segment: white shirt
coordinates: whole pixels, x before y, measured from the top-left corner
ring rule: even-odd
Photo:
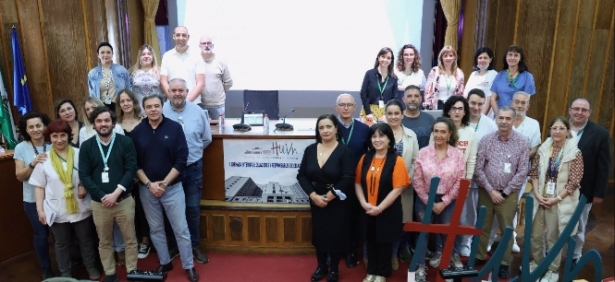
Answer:
[[[163,55],[161,66],[160,74],[168,77],[168,82],[175,78],[183,78],[187,83],[187,88],[190,90],[196,86],[196,74],[205,74],[205,69],[203,61],[198,49],[193,49],[189,47],[184,53],[178,53],[175,48],[168,51]]]
[[[473,129],[475,131],[477,139],[477,143],[486,135],[494,132],[498,129],[496,124],[492,119],[487,116],[483,114],[481,114],[481,118],[479,120],[478,124],[469,122],[469,127]]]
[[[464,97],[468,98],[469,91],[476,88],[481,89],[484,93],[487,101],[489,101],[489,97],[491,96],[492,92],[490,90],[494,80],[497,75],[497,71],[493,70],[488,70],[485,75],[479,75],[479,72],[477,71],[472,72],[468,80],[464,89]],[[487,116],[489,116],[492,120],[494,117],[493,110],[490,110]]]
[[[513,129],[528,138],[529,143],[531,148],[541,145],[541,134],[540,127],[538,121],[530,117],[526,116],[521,124],[517,127],[513,126]]]
[[[426,78],[422,69],[418,69],[418,71],[416,72],[412,72],[408,75],[401,71],[395,70],[394,72],[398,79],[398,87],[402,87],[404,90],[407,86],[411,85],[414,85],[420,88],[420,90],[424,90],[424,87],[426,82]]]
[[[45,201],[47,201],[56,213],[55,223],[62,223],[69,222],[71,223],[78,222],[91,216],[92,212],[90,206],[91,198],[89,192],[84,199],[78,199],[78,184],[80,183],[78,171],[79,159],[79,150],[74,148],[74,164],[72,176],[73,189],[73,193],[77,203],[78,212],[73,214],[68,214],[66,207],[66,199],[63,198],[64,188],[64,183],[60,180],[59,176],[53,167],[51,161],[51,156],[43,163],[36,166],[29,179],[29,183],[36,187],[44,187],[45,191]]]

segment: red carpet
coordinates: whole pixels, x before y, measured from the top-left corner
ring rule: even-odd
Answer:
[[[295,256],[273,255],[246,255],[209,253],[210,262],[206,264],[194,264],[201,278],[200,281],[215,282],[281,282],[310,281],[310,277],[316,267],[316,260],[315,255],[299,255]],[[343,260],[340,263],[340,281],[361,281],[366,275],[366,270],[362,262],[356,267],[352,269],[347,268]],[[168,273],[168,282],[181,281],[187,281],[187,277],[181,266],[181,261],[178,257],[173,260],[174,269]],[[407,281],[407,273],[408,263],[400,262],[400,266],[387,281],[392,282],[398,282]],[[144,270],[153,270],[159,265],[156,253],[151,253],[145,260],[139,260],[138,268]],[[125,268],[118,267],[117,272],[121,281],[126,281],[126,275]],[[429,281],[435,281],[436,269],[429,269]]]

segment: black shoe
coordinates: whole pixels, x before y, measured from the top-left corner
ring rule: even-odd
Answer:
[[[339,271],[331,271],[328,276],[327,278],[327,282],[337,282],[339,277]]]
[[[209,262],[209,260],[206,254],[197,246],[196,246],[192,248],[193,255],[194,257],[197,262],[203,264]]]
[[[188,278],[190,282],[195,282],[199,281],[199,276],[194,267],[193,268],[187,269],[185,270],[187,274]]]
[[[579,261],[579,258],[576,258],[572,260],[571,265],[571,270],[575,268]]]
[[[156,272],[163,272],[163,273],[171,271],[173,268],[172,262],[167,263],[169,264],[164,265],[160,265],[155,271]]]
[[[171,261],[175,258],[179,256],[179,251],[177,247],[173,247],[169,249],[169,256]]]
[[[119,282],[119,278],[118,278],[117,274],[114,274],[110,275],[106,275],[103,281],[104,282]]]
[[[55,274],[53,272],[51,267],[44,267],[42,277],[43,275],[43,280],[50,278],[56,277],[55,276]]]
[[[486,264],[486,260],[475,258],[474,263],[475,261],[475,266],[483,265]]]
[[[322,280],[327,273],[328,271],[325,269],[318,267],[311,277],[311,281],[318,281]]]
[[[506,279],[510,278],[510,270],[508,265],[501,265],[499,271],[498,277],[501,279]]]
[[[354,254],[355,253],[349,253],[346,257],[346,266],[349,268],[353,268],[357,266],[357,260]]]

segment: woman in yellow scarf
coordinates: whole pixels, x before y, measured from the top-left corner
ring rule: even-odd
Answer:
[[[72,131],[70,125],[64,120],[55,120],[48,125],[45,131],[45,139],[51,141],[52,146],[45,161],[36,165],[29,179],[29,183],[36,187],[35,194],[37,211],[40,222],[50,226],[55,238],[55,251],[60,272],[62,277],[72,277],[71,270],[71,258],[70,251],[72,230],[77,235],[84,264],[92,280],[98,280],[100,273],[96,266],[95,261],[97,254],[94,244],[95,237],[90,204],[91,198],[80,184],[78,172],[78,149],[74,149],[70,144],[72,137]]]

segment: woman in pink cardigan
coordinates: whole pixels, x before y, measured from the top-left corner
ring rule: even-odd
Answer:
[[[440,52],[438,56],[438,66],[433,67],[428,76],[425,86],[425,97],[423,105],[426,109],[434,110],[437,109],[442,109],[445,101],[451,96],[457,95],[462,96],[464,92],[464,75],[462,70],[457,65],[457,52],[450,46],[445,46]]]

